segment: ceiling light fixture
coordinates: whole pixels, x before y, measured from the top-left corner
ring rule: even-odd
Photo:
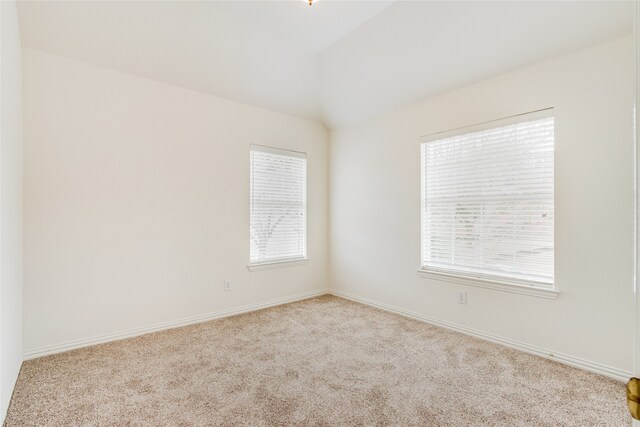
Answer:
[[[312,5],[314,1],[314,0],[305,0],[308,2],[309,6],[313,6]],[[315,0],[316,1],[318,0]]]

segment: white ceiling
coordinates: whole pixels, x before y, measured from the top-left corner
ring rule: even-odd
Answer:
[[[317,1],[311,8],[305,1],[295,0],[271,0],[249,1],[218,1],[214,3],[216,9],[237,17],[247,23],[295,45],[303,50],[314,54],[319,52],[345,35],[393,3],[393,0],[364,1],[360,0],[327,0]]]
[[[632,29],[633,2],[522,2],[350,1],[322,0],[310,7],[303,0],[284,0],[198,2],[184,1],[160,2],[128,1],[19,2],[22,45],[78,60],[246,103],[324,122],[328,127],[338,127],[361,121],[407,103],[542,60],[551,58],[630,33]]]
[[[558,57],[633,32],[633,2],[594,1],[518,2],[435,2],[398,2],[359,27],[321,53],[322,76],[324,87],[322,97],[324,120],[334,128],[363,120],[409,103],[445,92],[538,62]]]

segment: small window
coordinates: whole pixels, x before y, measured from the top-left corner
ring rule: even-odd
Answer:
[[[306,199],[307,163],[306,154],[260,146],[252,145],[250,149],[250,265],[272,264],[307,259],[306,241]]]
[[[554,280],[554,126],[553,109],[548,109],[423,138],[421,146],[422,181],[422,270],[486,279],[499,279],[522,284],[552,288]]]

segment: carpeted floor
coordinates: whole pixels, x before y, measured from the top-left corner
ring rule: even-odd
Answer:
[[[269,425],[288,426],[297,425],[546,426],[630,426],[625,403],[624,385],[616,381],[450,331],[334,297],[326,296],[274,308],[24,362],[6,421],[7,426],[43,425],[58,426],[128,425],[132,426]]]

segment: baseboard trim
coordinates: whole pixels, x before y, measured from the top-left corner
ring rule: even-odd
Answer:
[[[0,417],[0,425],[4,426],[4,422],[12,399],[15,391],[15,386],[17,382],[22,366],[23,360],[17,360],[13,370],[9,376],[9,381],[11,385],[11,392],[8,397],[3,395],[2,398],[2,407]]]
[[[42,347],[32,350],[23,353],[23,360],[29,360],[45,356],[64,352],[94,345],[106,343],[121,340],[159,331],[181,327],[255,311],[329,294],[329,289],[320,289],[289,296],[229,309],[184,318],[173,321],[165,322],[145,327],[133,329],[112,334],[78,340],[71,341],[56,345]]]
[[[41,347],[24,353],[23,360],[28,360],[99,344],[111,342],[134,337],[146,334],[232,316],[290,303],[328,294],[380,309],[419,321],[442,327],[485,340],[569,365],[625,382],[634,375],[629,372],[569,355],[558,353],[542,348],[481,331],[407,310],[347,292],[330,289],[320,289],[239,307],[185,318],[121,332],[84,339],[71,341],[57,345]]]
[[[377,308],[406,317],[459,332],[468,335],[512,348],[531,354],[539,356],[605,376],[620,381],[626,382],[633,376],[631,372],[624,371],[616,368],[593,362],[569,355],[558,353],[542,348],[477,330],[446,321],[427,316],[387,304],[346,292],[331,289],[328,294]]]

